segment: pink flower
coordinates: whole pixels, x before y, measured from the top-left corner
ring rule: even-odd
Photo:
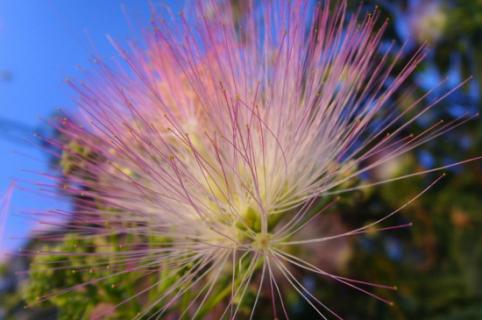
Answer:
[[[322,318],[338,315],[311,293],[295,275],[292,269],[297,268],[335,280],[385,302],[390,302],[369,292],[366,286],[394,288],[338,276],[298,257],[292,247],[307,249],[308,245],[360,234],[374,229],[385,230],[408,226],[376,227],[398,210],[370,225],[335,235],[323,233],[308,239],[302,237],[304,228],[333,203],[333,195],[367,186],[346,186],[349,181],[413,149],[447,131],[460,122],[438,123],[418,135],[406,135],[406,127],[433,105],[417,109],[420,99],[401,113],[389,103],[423,57],[422,49],[397,73],[393,73],[400,57],[398,51],[379,54],[378,47],[386,23],[377,29],[378,12],[361,19],[356,15],[347,18],[345,1],[334,7],[302,0],[266,2],[258,7],[248,1],[241,15],[226,1],[196,1],[190,14],[174,24],[157,20],[149,37],[147,49],[135,48],[127,51],[116,45],[128,68],[111,69],[99,60],[100,80],[72,85],[79,91],[81,110],[86,119],[86,127],[70,125],[65,131],[78,146],[66,153],[77,173],[67,191],[80,197],[82,204],[72,217],[71,231],[87,238],[93,235],[135,236],[138,242],[120,250],[96,253],[128,262],[129,268],[112,271],[112,277],[131,272],[152,273],[151,268],[162,269],[167,277],[177,276],[152,305],[147,303],[139,319],[158,306],[155,317],[168,312],[187,291],[194,290],[194,297],[187,308],[180,311],[194,317],[202,313],[207,299],[227,288],[223,317],[235,318],[247,291],[256,283],[253,317],[262,291],[269,291],[275,317],[288,316],[280,278],[306,300]],[[123,304],[154,289],[157,283],[126,299]]]
[[[7,215],[9,210],[11,200],[15,186],[12,182],[4,194],[0,199],[0,264],[5,257],[6,251],[6,246],[4,246],[5,236],[5,231],[7,219]]]

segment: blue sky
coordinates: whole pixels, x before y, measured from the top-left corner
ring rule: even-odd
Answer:
[[[148,1],[138,0],[51,0],[47,1],[29,0],[1,0],[0,5],[0,152],[0,193],[4,192],[12,180],[42,180],[37,176],[25,170],[41,172],[47,170],[47,157],[40,149],[33,145],[19,143],[7,137],[6,124],[12,121],[19,124],[14,127],[23,129],[12,134],[16,137],[29,139],[35,129],[42,125],[42,119],[47,119],[58,108],[75,111],[75,93],[63,82],[66,77],[77,78],[82,77],[78,67],[90,67],[89,60],[94,51],[107,59],[116,54],[105,36],[110,35],[121,43],[127,40],[140,38],[141,30],[131,30],[128,25],[128,19],[146,27],[150,19]],[[45,198],[26,191],[16,190],[12,199],[10,214],[6,228],[5,248],[10,249],[20,246],[21,240],[15,240],[10,237],[23,237],[29,234],[33,224],[17,215],[26,210],[34,209],[38,210],[68,205],[58,200]],[[183,1],[156,1],[170,5],[175,12],[180,11]],[[122,6],[126,7],[127,19]]]

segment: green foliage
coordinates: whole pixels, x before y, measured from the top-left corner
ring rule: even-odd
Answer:
[[[25,300],[32,306],[39,304],[52,304],[60,310],[59,319],[89,319],[91,313],[98,305],[113,306],[123,301],[133,295],[135,290],[130,284],[135,283],[140,274],[133,271],[126,274],[119,274],[123,268],[129,267],[124,263],[117,263],[108,253],[119,250],[119,237],[111,237],[93,236],[89,241],[72,234],[66,236],[61,246],[51,246],[42,250],[53,254],[35,256],[30,269],[30,278],[24,290]],[[140,309],[139,301],[135,299],[128,303],[122,308],[118,308],[114,314],[110,315],[108,319],[125,319],[134,316]],[[72,254],[64,256],[65,251]],[[49,297],[47,301],[43,301],[45,297]]]

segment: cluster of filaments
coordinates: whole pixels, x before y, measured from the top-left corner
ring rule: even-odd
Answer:
[[[180,312],[195,317],[202,314],[209,297],[227,288],[226,307],[221,317],[234,318],[251,283],[258,283],[254,310],[261,295],[268,291],[274,304],[273,313],[287,314],[280,281],[291,286],[324,318],[329,314],[339,317],[308,290],[293,274],[294,267],[333,279],[382,300],[368,291],[367,286],[389,287],[333,275],[294,255],[291,247],[364,233],[368,226],[339,235],[322,235],[312,239],[292,240],[313,218],[330,205],[330,194],[342,192],[345,182],[394,158],[447,131],[453,124],[438,123],[418,135],[401,136],[407,126],[432,106],[421,110],[401,126],[397,120],[413,111],[419,100],[399,114],[387,105],[394,93],[408,77],[423,56],[419,51],[397,75],[392,74],[400,54],[387,49],[381,56],[377,49],[384,27],[376,28],[376,14],[361,19],[355,15],[347,19],[345,2],[333,7],[297,0],[292,1],[274,1],[258,8],[247,2],[243,18],[237,18],[230,6],[217,1],[200,2],[194,5],[194,16],[183,17],[174,27],[165,22],[156,25],[148,42],[148,51],[117,48],[131,70],[115,72],[98,60],[101,84],[72,84],[80,93],[82,110],[87,119],[89,130],[73,125],[62,128],[69,139],[82,146],[82,152],[67,150],[69,160],[75,164],[74,182],[65,190],[79,197],[79,204],[68,227],[83,237],[125,235],[152,237],[155,241],[130,245],[124,250],[97,254],[113,256],[109,263],[113,275],[158,268],[178,277],[137,317],[159,318],[171,309],[186,292],[193,289],[198,293],[189,306]],[[143,295],[157,283],[127,300]],[[130,269],[124,269],[126,261],[131,263]],[[217,18],[212,12],[225,12]]]

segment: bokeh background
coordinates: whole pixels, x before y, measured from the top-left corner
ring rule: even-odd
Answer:
[[[9,254],[23,247],[35,245],[35,235],[44,231],[41,226],[35,226],[21,214],[31,210],[42,210],[53,206],[73,208],[72,200],[61,196],[46,198],[24,187],[28,181],[42,182],[42,173],[59,174],[58,166],[41,138],[52,137],[58,134],[47,125],[61,114],[69,114],[75,111],[75,94],[64,82],[66,77],[83,78],[83,68],[89,68],[93,54],[108,60],[117,54],[106,39],[106,33],[122,43],[128,40],[142,40],[142,28],[148,28],[150,13],[148,1],[111,0],[97,1],[71,0],[67,1],[1,0],[0,8],[0,189],[2,193],[15,181],[17,187],[14,192],[6,228],[9,237],[3,240],[0,255],[0,319],[56,319],[61,316],[53,305],[25,310],[21,290],[27,278],[14,272],[28,268],[29,258]],[[393,308],[343,286],[307,275],[302,276],[304,283],[315,291],[323,301],[347,319],[482,319],[482,165],[479,161],[445,170],[447,176],[426,194],[397,217],[400,223],[413,222],[413,227],[406,230],[364,235],[337,245],[317,248],[321,261],[349,277],[398,285],[398,291],[384,295],[395,302]],[[445,99],[412,126],[411,130],[419,130],[438,119],[454,119],[464,114],[477,112],[481,108],[482,50],[482,0],[365,0],[360,7],[369,13],[378,5],[382,16],[389,18],[389,28],[385,34],[381,51],[394,41],[396,46],[404,45],[403,58],[408,59],[423,42],[430,47],[427,57],[407,83],[406,88],[413,88],[414,97],[424,91],[433,90],[427,101],[434,100],[470,77],[470,81]],[[375,171],[373,176],[388,178],[402,173],[442,166],[482,154],[482,125],[479,117]],[[345,197],[330,215],[330,224],[341,230],[362,225],[374,220],[395,209],[435,178],[433,174],[354,193]],[[316,319],[309,307],[300,301],[292,300],[295,319]],[[177,13],[183,6],[183,1],[152,1],[169,5]],[[412,101],[409,97],[396,103],[402,109]],[[361,3],[350,0],[350,10],[356,10]]]

